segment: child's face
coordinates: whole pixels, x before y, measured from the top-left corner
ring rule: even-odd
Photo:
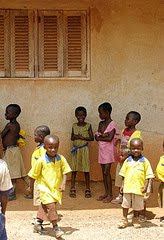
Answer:
[[[104,120],[109,116],[109,112],[104,111],[103,108],[99,108],[98,110],[100,119],[103,120]]]
[[[35,130],[34,133],[34,141],[37,143],[42,143],[43,141],[43,135],[37,130]]]
[[[50,143],[46,142],[44,146],[45,150],[46,148],[47,154],[51,157],[55,157],[55,155],[56,155],[58,151],[59,143],[57,142]]]
[[[133,114],[127,114],[127,115],[125,119],[125,126],[128,127],[132,127],[136,125],[137,123],[137,122],[134,118]]]
[[[75,116],[76,116],[77,119],[79,123],[83,123],[85,121],[86,115],[84,111],[78,111]]]
[[[7,120],[11,120],[15,118],[16,118],[16,112],[15,114],[12,110],[12,108],[6,108],[5,117]]]
[[[141,141],[136,141],[138,140],[130,142],[130,150],[132,155],[137,158],[138,157],[142,154],[143,149],[143,145]]]

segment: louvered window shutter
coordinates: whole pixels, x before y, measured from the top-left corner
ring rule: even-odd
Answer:
[[[39,11],[39,77],[62,77],[63,66],[63,43],[62,38],[63,40],[62,33],[62,16],[60,11]]]
[[[9,11],[7,10],[0,10],[0,77],[9,77],[10,75],[10,70],[9,53],[10,53],[9,48],[9,40],[10,42],[9,35]]]
[[[34,15],[33,17],[33,11],[23,10],[13,10],[15,11],[11,11],[11,77],[34,77],[34,41],[33,24]]]
[[[87,71],[87,36],[86,12],[84,11],[65,11],[64,13],[65,37],[65,58],[64,56],[65,61],[64,76],[67,77],[86,77]]]

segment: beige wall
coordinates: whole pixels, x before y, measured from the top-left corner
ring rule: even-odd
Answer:
[[[163,67],[164,59],[164,3],[160,0],[126,0],[103,0],[66,1],[42,0],[33,0],[29,1],[17,0],[13,1],[5,0],[0,0],[0,8],[15,8],[54,9],[67,9],[74,10],[90,8],[90,25],[91,43],[90,47],[91,65],[91,81],[39,81],[16,79],[18,80],[6,80],[0,79],[0,129],[3,129],[6,123],[4,116],[5,107],[10,103],[18,103],[22,108],[22,113],[18,119],[22,127],[27,133],[27,146],[22,150],[27,170],[29,169],[30,163],[30,156],[35,145],[33,141],[33,131],[37,125],[46,124],[51,128],[51,130],[59,136],[61,141],[60,152],[69,158],[69,153],[71,146],[70,136],[72,123],[77,120],[74,117],[74,110],[76,106],[83,105],[87,108],[88,114],[87,121],[92,123],[94,132],[96,131],[99,120],[97,109],[98,105],[105,101],[110,101],[113,106],[112,118],[117,122],[120,129],[124,128],[124,119],[127,112],[131,110],[135,110],[140,112],[142,116],[142,120],[138,126],[138,128],[143,131],[145,154],[151,161],[154,169],[162,151],[162,142],[164,138],[164,73]],[[91,172],[92,180],[101,180],[101,175],[100,167],[97,163],[97,145],[94,141],[90,146]]]

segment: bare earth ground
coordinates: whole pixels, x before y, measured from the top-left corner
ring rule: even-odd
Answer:
[[[100,182],[91,182],[92,198],[88,199],[84,198],[85,184],[82,182],[76,184],[77,192],[77,196],[74,200],[68,196],[69,188],[69,182],[66,192],[64,193],[62,206],[58,206],[59,211],[58,212],[61,217],[60,225],[65,234],[59,239],[72,240],[109,240],[107,239],[117,240],[139,239],[153,240],[157,239],[164,240],[164,227],[159,227],[159,216],[164,216],[164,209],[158,208],[157,195],[158,183],[155,182],[154,192],[147,203],[147,212],[148,222],[143,224],[142,229],[134,229],[132,226],[125,229],[118,229],[117,225],[122,216],[121,206],[110,203],[97,202],[96,198],[103,193],[103,184]],[[32,200],[24,199],[23,194],[18,194],[16,201],[9,202],[6,215],[7,219],[7,231],[9,240],[46,240],[55,239],[52,229],[50,225],[45,225],[46,231],[44,235],[40,235],[36,233],[33,233],[33,225],[31,224],[33,216],[35,216],[38,207],[33,207]],[[114,196],[116,196],[117,191],[114,187]]]

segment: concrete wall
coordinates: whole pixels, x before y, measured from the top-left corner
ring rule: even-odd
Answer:
[[[27,134],[26,140],[28,144],[22,150],[26,167],[29,171],[30,163],[30,156],[35,146],[33,139],[33,131],[37,125],[46,124],[51,128],[53,133],[57,134],[60,138],[60,152],[68,158],[71,146],[70,136],[72,123],[77,120],[74,117],[74,109],[79,105],[83,105],[87,108],[88,114],[87,121],[92,123],[94,132],[96,131],[99,120],[97,109],[98,105],[105,101],[111,102],[113,109],[112,117],[117,122],[120,129],[124,128],[124,120],[126,113],[131,110],[135,110],[140,112],[142,116],[142,120],[138,126],[138,129],[142,130],[144,141],[144,152],[155,168],[160,155],[162,154],[162,142],[164,138],[164,128],[163,124],[164,120],[164,72],[163,68],[164,58],[164,2],[160,0],[115,0],[107,1],[94,0],[68,1],[62,0],[58,1],[50,0],[31,0],[27,1],[19,0],[12,1],[6,0],[0,0],[0,8],[27,9],[60,9],[67,9],[74,10],[90,8],[90,28],[91,42],[90,47],[91,69],[91,81],[39,81],[18,79],[10,80],[0,79],[0,129],[3,129],[6,123],[4,116],[5,107],[10,103],[18,103],[22,108],[22,113],[18,119],[22,128],[26,130]],[[100,167],[97,163],[97,145],[95,142],[90,144],[91,176],[92,180],[101,180],[101,175]]]

